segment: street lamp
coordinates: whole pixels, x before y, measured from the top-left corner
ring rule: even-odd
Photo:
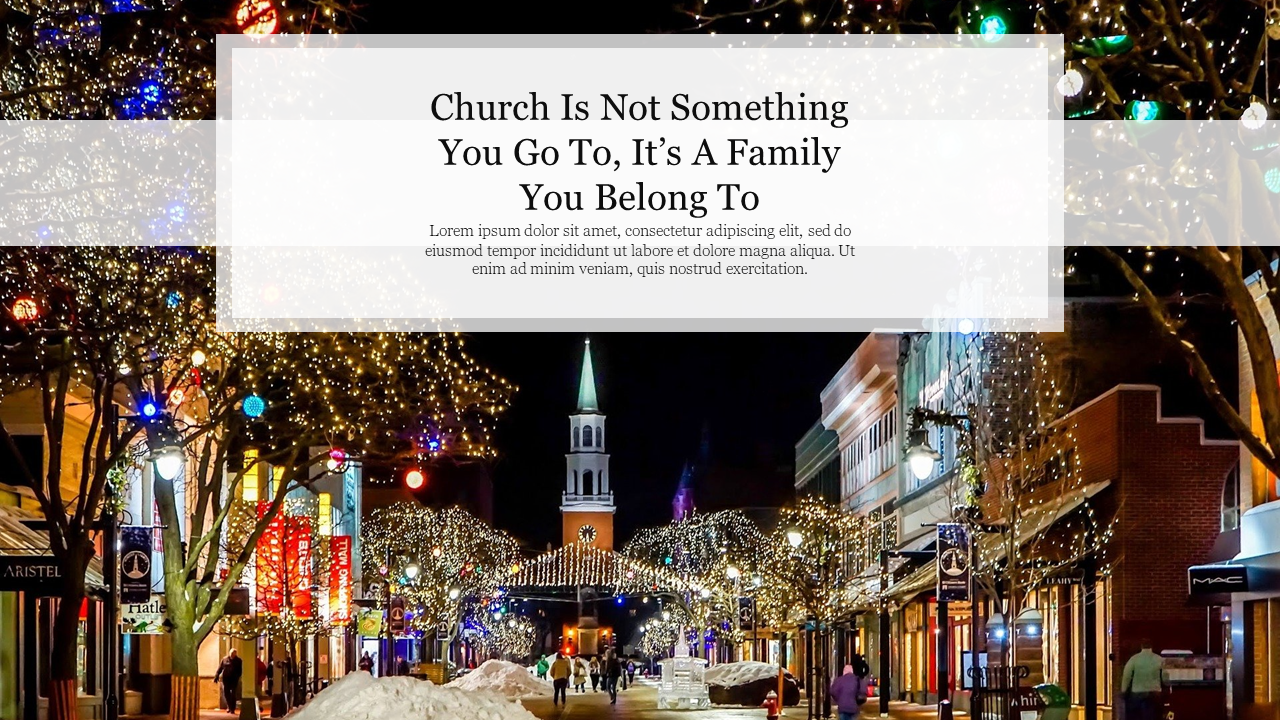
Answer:
[[[928,431],[924,429],[910,430],[906,459],[912,473],[917,480],[924,480],[933,474],[936,465],[942,458],[941,454],[928,444]]]
[[[176,445],[166,443],[155,448],[150,458],[154,464],[154,468],[157,474],[163,481],[174,481],[181,473],[184,462],[184,458],[181,448]]]
[[[1043,624],[1043,615],[1038,609],[1032,608],[1027,608],[1020,612],[1015,621],[1015,628],[1020,635],[1032,638],[1037,638],[1041,635]]]
[[[799,548],[805,538],[798,528],[793,527],[787,530],[786,535],[787,540],[792,548]]]
[[[1002,643],[1007,636],[1007,628],[1003,614],[997,611],[993,613],[987,620],[986,625],[986,631],[990,639]]]
[[[420,566],[416,563],[411,563],[404,568],[405,576],[409,582],[413,582],[416,579],[420,572]]]
[[[740,569],[735,566],[730,565],[726,569],[726,574],[729,580],[737,580],[741,575]]]
[[[460,587],[455,586],[451,586],[448,590],[448,598],[451,600],[456,600],[460,597],[461,591]]]

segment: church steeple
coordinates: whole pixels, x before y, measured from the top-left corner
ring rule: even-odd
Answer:
[[[594,412],[599,411],[590,347],[590,338],[585,341],[583,364],[579,390],[577,409],[579,413]]]
[[[587,339],[584,351],[576,412],[569,417],[569,451],[566,455],[566,475],[561,507],[563,526],[563,540],[566,545],[576,542],[581,542],[611,550],[613,542],[612,522],[615,509],[608,455],[605,448],[605,416],[600,412],[589,342]]]

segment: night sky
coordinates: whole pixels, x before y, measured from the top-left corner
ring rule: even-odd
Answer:
[[[795,442],[820,417],[819,393],[858,346],[863,334],[690,333],[686,334],[592,334],[593,357],[602,412],[607,416],[606,443],[618,512],[615,523],[619,547],[636,527],[666,523],[671,518],[671,500],[684,462],[695,460],[704,423],[710,428],[712,461],[722,466],[768,470],[793,463]],[[560,539],[559,497],[564,484],[565,454],[569,450],[568,415],[575,410],[584,334],[473,334],[466,347],[481,361],[519,386],[511,411],[500,420],[495,442],[501,456],[495,467],[495,523],[536,548]]]

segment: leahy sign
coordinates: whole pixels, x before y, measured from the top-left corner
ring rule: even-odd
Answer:
[[[46,597],[59,595],[63,589],[63,575],[62,568],[53,556],[6,556],[0,555],[0,592],[27,592]]]

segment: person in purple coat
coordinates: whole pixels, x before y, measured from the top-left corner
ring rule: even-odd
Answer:
[[[836,705],[839,715],[839,720],[855,720],[862,706],[867,702],[869,694],[869,685],[867,677],[869,673],[869,668],[864,660],[859,657],[854,661],[857,666],[857,672],[854,665],[846,665],[841,676],[835,679],[830,686],[830,695],[832,702]]]

